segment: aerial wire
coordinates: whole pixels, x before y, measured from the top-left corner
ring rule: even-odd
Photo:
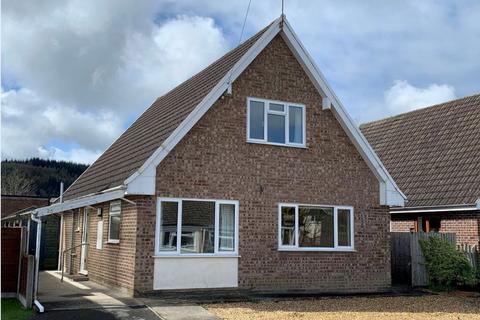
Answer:
[[[248,15],[252,0],[249,0],[245,15],[243,22],[241,31],[239,39],[238,44],[237,46],[241,44],[241,43],[245,28]],[[232,72],[230,71],[228,83],[228,87],[227,92],[229,94],[231,94],[232,88],[231,80]]]

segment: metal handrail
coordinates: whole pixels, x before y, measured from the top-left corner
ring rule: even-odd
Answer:
[[[65,253],[74,249],[78,247],[84,246],[85,245],[89,245],[89,243],[81,243],[81,244],[74,246],[71,247],[62,251],[61,262],[61,282],[63,282],[64,274],[64,261]]]

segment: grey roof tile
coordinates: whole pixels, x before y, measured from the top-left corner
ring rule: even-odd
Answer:
[[[361,125],[361,130],[400,188],[406,195],[408,199],[407,207],[448,205],[457,204],[473,204],[480,196],[480,94],[471,96],[418,110],[381,120]]]

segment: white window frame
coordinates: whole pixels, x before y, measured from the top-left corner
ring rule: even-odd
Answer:
[[[111,224],[112,216],[120,216],[120,224],[121,226],[121,211],[122,213],[121,204],[121,200],[117,200],[119,201],[114,201],[110,202],[109,211],[108,233],[108,239],[107,243],[113,244],[117,244],[120,242],[120,225],[119,227],[119,239],[111,239],[110,235],[111,229]],[[113,212],[113,214],[111,209],[113,205],[118,205],[120,208],[121,209],[117,212]]]
[[[303,104],[287,102],[283,101],[262,99],[263,98],[248,97],[247,100],[247,131],[246,129],[247,142],[251,143],[255,143],[279,146],[295,147],[302,148],[306,148],[306,108]],[[250,104],[252,101],[264,103],[264,138],[260,139],[250,138]],[[271,142],[268,141],[268,114],[272,114],[281,115],[285,116],[285,143],[281,143]],[[303,143],[293,143],[289,142],[289,106],[293,107],[297,107],[302,109],[302,139]],[[280,104],[284,105],[284,112],[280,111],[270,110],[270,104]]]
[[[157,200],[156,221],[155,238],[155,257],[229,257],[238,257],[239,234],[238,230],[239,220],[239,201],[234,200],[208,199],[184,198],[171,198],[159,197]],[[214,247],[214,253],[181,253],[182,211],[182,201],[215,202],[215,219],[214,226],[215,230]],[[177,202],[177,243],[175,251],[161,251],[159,247],[161,220],[161,206],[162,202]],[[219,238],[220,204],[229,204],[234,205],[235,220],[234,223],[234,230],[235,234],[234,239],[234,251],[219,251]]]
[[[353,206],[335,205],[304,204],[296,203],[278,203],[278,250],[281,251],[339,251],[348,252],[355,251],[354,242],[354,210]],[[299,207],[312,207],[333,208],[334,212],[334,247],[299,247]],[[282,245],[281,231],[282,225],[281,226],[282,210],[283,207],[293,207],[295,210],[295,224],[294,222],[295,230],[294,234],[295,236],[295,245]],[[351,244],[350,246],[338,246],[338,209],[346,209],[350,210],[350,222]]]

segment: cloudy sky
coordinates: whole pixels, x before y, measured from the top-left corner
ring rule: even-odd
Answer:
[[[129,1],[113,0],[54,0],[32,1],[4,0],[2,4],[1,77],[2,158],[40,157],[90,163],[121,134],[132,121],[159,96],[204,67],[237,44],[248,1],[188,0]],[[480,0],[445,1],[430,0],[394,1],[286,0],[285,8],[288,19],[357,124],[480,92]],[[252,0],[244,37],[248,37],[280,15],[280,0]]]

